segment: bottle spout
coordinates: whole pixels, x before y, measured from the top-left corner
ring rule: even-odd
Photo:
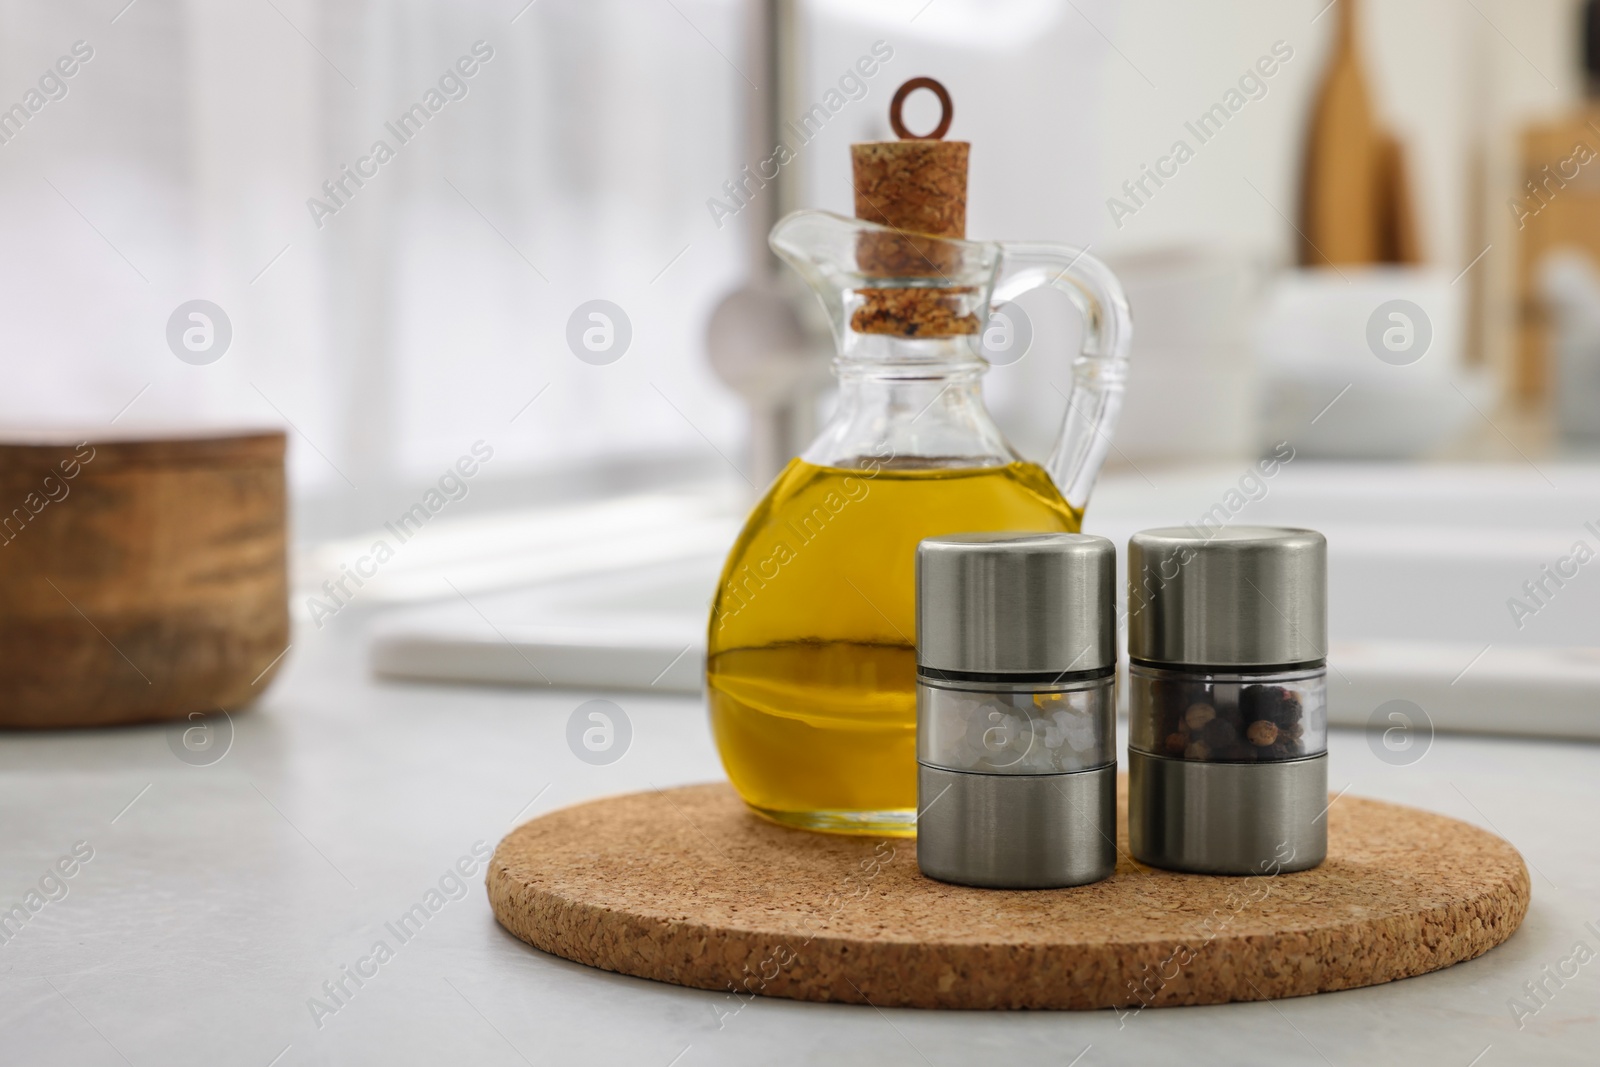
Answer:
[[[799,275],[813,291],[824,307],[837,344],[844,331],[844,294],[850,287],[850,277],[853,267],[853,236],[846,233],[849,221],[829,213],[812,210],[801,210],[789,214],[779,220],[770,233],[768,243],[773,252]]]
[[[973,334],[981,324],[1000,259],[999,245],[908,232],[823,211],[803,210],[786,215],[772,230],[768,245],[809,284],[825,308],[841,353],[851,348],[851,334],[877,334],[917,340]]]

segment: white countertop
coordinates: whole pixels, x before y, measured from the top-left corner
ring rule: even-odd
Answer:
[[[1600,1038],[1600,957],[1578,969],[1519,1030],[1508,1003],[1584,943],[1600,954],[1600,745],[1439,735],[1420,761],[1404,767],[1381,763],[1358,730],[1332,732],[1332,787],[1427,808],[1495,829],[1521,848],[1533,875],[1533,906],[1520,932],[1484,957],[1438,973],[1384,986],[1270,1003],[1151,1010],[1120,1022],[1114,1013],[917,1012],[759,998],[735,1016],[726,997],[588,969],[533,950],[497,927],[476,872],[464,897],[448,902],[318,1029],[307,1001],[364,955],[394,921],[480,840],[492,846],[515,820],[605,794],[719,778],[721,773],[698,698],[606,693],[628,712],[634,732],[627,755],[608,767],[580,763],[564,741],[568,714],[595,693],[373,683],[354,625],[299,635],[284,675],[255,709],[236,715],[232,748],[209,767],[180,762],[163,727],[0,737],[0,908],[10,908],[81,840],[94,854],[0,949],[0,1063],[133,1064],[600,1063],[684,1067],[702,1064],[1071,1063],[1449,1064],[1594,1063]]]

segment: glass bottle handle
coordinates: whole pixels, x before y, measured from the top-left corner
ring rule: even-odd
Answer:
[[[1108,267],[1082,250],[1054,244],[1003,243],[993,298],[995,307],[1028,291],[1048,287],[1062,291],[1072,300],[1084,323],[1080,352],[1074,358],[1063,425],[1045,468],[1069,505],[1082,512],[1109,450],[1123,399],[1132,329],[1130,310],[1122,286]]]

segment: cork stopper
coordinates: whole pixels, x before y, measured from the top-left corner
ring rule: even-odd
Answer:
[[[941,140],[951,124],[954,109],[947,89],[935,79],[919,76],[899,87],[891,103],[890,123],[899,141],[862,143],[851,145],[856,218],[892,228],[897,232],[862,234],[857,243],[857,268],[867,276],[890,278],[928,277],[936,284],[959,266],[959,250],[938,238],[964,239],[969,142]],[[943,337],[978,333],[980,323],[969,311],[971,287],[861,289],[864,304],[852,314],[851,327],[855,332],[910,337]],[[903,124],[902,109],[907,96],[920,88],[935,92],[942,106],[940,123],[928,135],[913,135]]]

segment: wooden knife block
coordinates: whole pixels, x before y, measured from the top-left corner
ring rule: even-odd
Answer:
[[[115,436],[102,429],[96,433],[0,434],[0,728],[85,727],[168,719],[237,708],[260,694],[280,665],[288,642],[284,434],[276,431],[184,436]]]

